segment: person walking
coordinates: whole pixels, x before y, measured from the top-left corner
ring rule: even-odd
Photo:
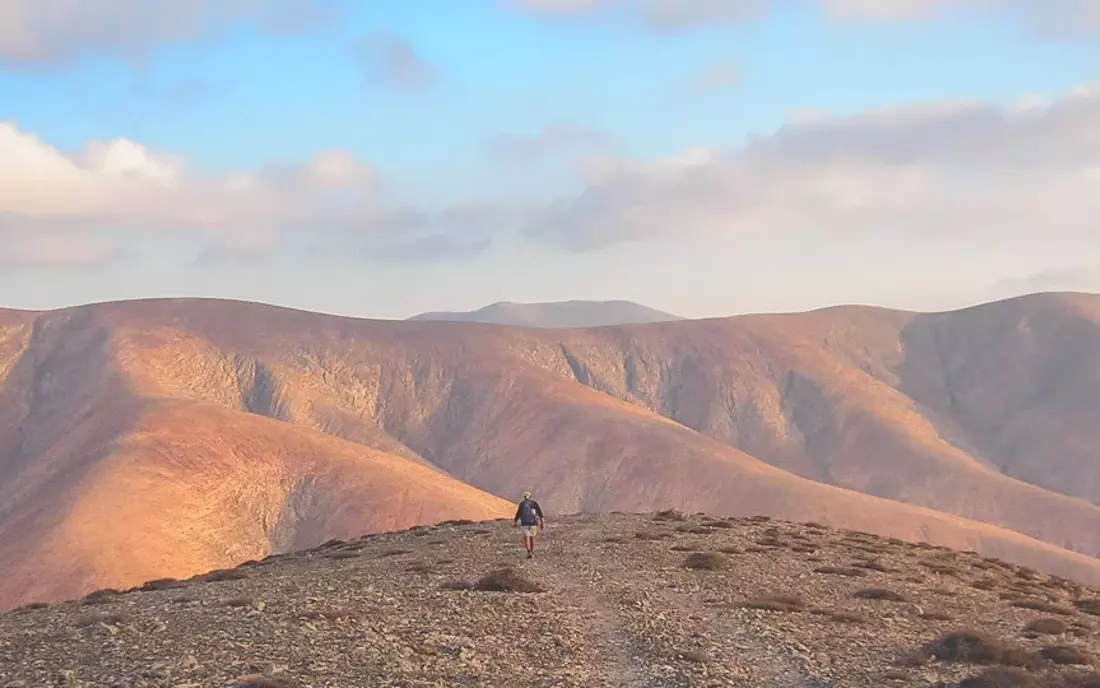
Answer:
[[[523,529],[524,545],[528,559],[534,558],[535,537],[544,526],[544,518],[540,505],[532,497],[531,492],[524,492],[523,499],[519,504],[514,519],[516,527]]]

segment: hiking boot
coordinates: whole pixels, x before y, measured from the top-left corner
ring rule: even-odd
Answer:
[[[529,551],[527,553],[527,559],[531,559],[535,557],[534,556],[533,552]]]

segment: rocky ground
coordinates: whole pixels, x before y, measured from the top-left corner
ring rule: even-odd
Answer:
[[[532,562],[524,559],[517,532],[506,522],[448,524],[330,544],[309,552],[279,556],[185,581],[155,581],[128,593],[101,591],[81,600],[46,607],[33,605],[0,617],[0,688],[92,687],[245,688],[408,686],[753,686],[780,688],[915,686],[1100,688],[1093,657],[1100,657],[1100,592],[970,553],[959,553],[807,524],[658,514],[578,516],[551,523]]]

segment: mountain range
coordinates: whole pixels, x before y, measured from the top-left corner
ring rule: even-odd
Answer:
[[[576,301],[537,303],[498,302],[474,311],[464,312],[431,312],[413,316],[410,320],[421,321],[469,322],[539,328],[582,328],[675,321],[683,318],[628,301]]]
[[[869,307],[838,307],[804,313],[560,329],[449,322],[359,320],[236,301],[176,299],[106,303],[46,312],[0,311],[0,569],[0,608],[79,596],[98,588],[131,586],[155,578],[177,578],[353,536],[445,520],[509,518],[521,492],[531,489],[549,514],[676,509],[726,516],[763,514],[971,550],[1093,584],[1100,583],[1100,466],[1093,457],[1100,438],[1100,295],[1040,294],[944,313],[917,313]]]

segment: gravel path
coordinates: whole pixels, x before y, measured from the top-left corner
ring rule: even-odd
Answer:
[[[897,660],[946,632],[968,627],[1032,653],[1051,644],[1073,645],[1091,658],[1100,656],[1095,618],[1081,602],[1100,598],[1100,592],[979,557],[807,526],[747,520],[720,522],[702,517],[674,520],[651,516],[606,515],[563,518],[540,539],[537,558],[525,561],[518,534],[508,523],[450,524],[341,542],[184,582],[159,582],[147,591],[111,594],[0,615],[0,688],[260,688],[245,676],[281,677],[286,683],[269,683],[270,688],[449,687],[612,688],[924,688],[974,675],[981,667],[948,661],[906,665]],[[473,582],[503,566],[546,589],[534,594],[468,589]],[[1023,633],[1028,622],[1055,613],[1066,629],[1055,637]],[[753,609],[778,595],[795,601],[791,609]],[[859,596],[863,589],[887,590],[901,600]],[[684,566],[694,556],[712,564],[698,569]]]

